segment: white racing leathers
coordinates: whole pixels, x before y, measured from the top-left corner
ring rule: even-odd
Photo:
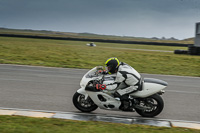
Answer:
[[[133,68],[127,64],[122,62],[121,63],[119,66],[117,73],[116,78],[114,82],[115,83],[109,84],[107,85],[106,89],[109,90],[115,90],[116,88],[116,92],[120,95],[123,96],[121,95],[129,94],[137,90],[138,89],[138,85],[140,81],[141,77],[141,75]],[[120,86],[124,86],[125,87],[120,87]],[[125,85],[122,85],[123,84]]]

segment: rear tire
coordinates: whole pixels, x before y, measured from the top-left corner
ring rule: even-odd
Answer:
[[[85,101],[85,96],[82,94],[78,94],[80,93],[76,92],[73,97],[73,103],[75,107],[79,110],[83,112],[91,112],[97,109],[98,107],[92,100],[88,95],[88,97]]]
[[[156,94],[151,96],[150,96],[146,98],[143,100],[141,100],[146,102],[142,103],[145,105],[143,106],[151,107],[151,109],[147,110],[135,109],[137,113],[144,117],[153,117],[158,115],[159,114],[160,114],[164,107],[164,103],[162,97],[160,95]]]

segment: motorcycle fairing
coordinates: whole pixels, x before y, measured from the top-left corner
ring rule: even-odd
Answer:
[[[159,84],[164,86],[168,86],[168,83],[162,80],[151,78],[144,78],[144,82],[153,83]]]
[[[159,92],[165,88],[166,88],[167,84],[168,86],[167,82],[161,80],[150,78],[144,78],[143,86],[142,87],[141,91],[133,92],[135,93],[130,94],[131,96],[144,98],[150,96]]]
[[[111,96],[105,93],[101,92],[86,91],[90,97],[97,106],[102,109],[111,110],[119,110],[120,104],[121,106],[121,101],[117,100]]]

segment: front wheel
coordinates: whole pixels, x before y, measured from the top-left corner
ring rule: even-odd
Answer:
[[[138,109],[138,108],[135,109],[137,113],[144,117],[153,117],[158,115],[159,114],[160,114],[164,107],[164,104],[163,100],[160,95],[157,94],[150,96],[139,101],[141,102],[139,103],[141,107],[142,105],[142,107],[146,109],[140,109],[142,108]]]
[[[85,97],[83,94],[80,94],[76,92],[73,97],[73,103],[76,108],[83,112],[91,112],[97,109],[98,107],[92,100],[88,95],[88,97],[86,100]]]

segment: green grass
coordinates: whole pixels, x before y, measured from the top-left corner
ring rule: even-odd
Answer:
[[[81,121],[66,120],[58,119],[39,118],[35,118],[18,116],[17,116],[0,116],[0,132],[3,133],[103,133],[148,133],[158,133],[162,132],[163,133],[199,133],[200,131],[200,130],[189,129],[181,128],[177,128],[157,127],[151,126],[137,125],[119,124],[104,122]]]
[[[172,51],[176,49],[188,49],[186,48],[178,47],[160,46],[140,45],[128,44],[100,43],[96,43],[98,47],[90,47],[86,46],[86,42],[76,41],[51,40],[39,39],[18,38],[4,37],[0,37],[0,63],[5,64],[22,64],[27,65],[48,66],[55,67],[78,68],[91,68],[98,65],[104,65],[105,60],[110,57],[118,57],[122,61],[127,63],[135,68],[138,72],[143,73],[162,74],[173,75],[196,76],[200,77],[200,56],[181,55],[177,55],[172,53],[132,50],[135,49],[144,49],[163,50]],[[128,49],[115,49],[117,48],[130,48]],[[109,46],[111,48],[105,48]]]

